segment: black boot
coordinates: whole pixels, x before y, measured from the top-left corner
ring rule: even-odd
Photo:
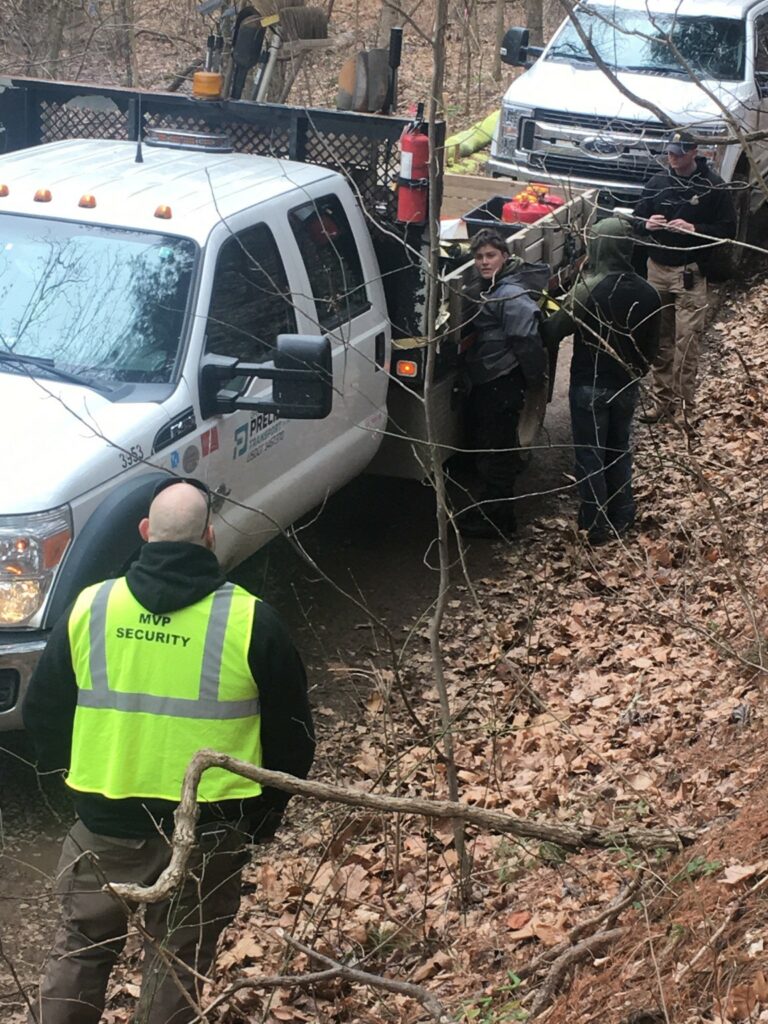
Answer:
[[[461,512],[457,518],[458,529],[461,535],[466,538],[477,538],[498,540],[509,539],[516,534],[517,528],[515,518],[510,509],[504,510],[503,515],[501,510],[489,508],[488,512],[483,511],[485,506],[475,506]]]

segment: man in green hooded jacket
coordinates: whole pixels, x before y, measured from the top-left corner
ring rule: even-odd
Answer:
[[[628,224],[613,216],[595,224],[587,243],[587,262],[580,280],[561,302],[561,309],[541,327],[546,341],[558,341],[570,334],[574,335],[569,394],[578,492],[581,501],[578,518],[579,528],[587,531],[590,543],[602,543],[624,533],[634,523],[635,505],[632,489],[631,425],[637,401],[640,378],[647,372],[658,350],[661,302],[657,291],[632,269],[633,238]]]

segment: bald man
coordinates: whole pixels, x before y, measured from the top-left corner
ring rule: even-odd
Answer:
[[[105,882],[153,883],[169,862],[175,813],[187,764],[199,749],[209,747],[259,765],[306,778],[313,759],[314,743],[304,667],[273,609],[243,589],[226,582],[214,553],[215,539],[207,487],[197,480],[171,477],[157,487],[146,518],[137,525],[145,545],[125,576],[86,588],[53,629],[22,706],[25,724],[34,742],[40,771],[64,771],[77,816],[64,844],[57,874],[63,921],[52,948],[31,1020],[43,1024],[96,1024],[101,1019],[110,972],[125,943],[129,909],[103,890]],[[242,869],[249,860],[248,844],[273,838],[289,798],[284,794],[216,768],[204,773],[198,792],[197,840],[188,877],[171,899],[146,907],[142,986],[136,1018],[146,1024],[183,1024],[195,1018],[202,999],[201,986],[214,961],[218,936],[238,910]]]

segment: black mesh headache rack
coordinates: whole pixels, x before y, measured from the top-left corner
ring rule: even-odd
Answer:
[[[136,140],[152,128],[226,134],[235,151],[323,165],[347,176],[365,211],[382,270],[396,336],[418,333],[413,319],[417,291],[423,288],[422,272],[415,273],[413,250],[421,249],[423,226],[405,227],[396,223],[396,187],[400,161],[399,140],[408,118],[235,100],[199,100],[175,93],[144,92],[116,87],[1,76],[0,81],[0,150],[7,152],[71,138]],[[437,151],[442,154],[446,127],[442,121],[436,125]]]

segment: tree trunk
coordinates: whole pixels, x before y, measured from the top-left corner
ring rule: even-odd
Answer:
[[[502,66],[501,62],[500,49],[503,37],[507,27],[506,22],[505,0],[496,0],[495,15],[495,29],[496,43],[493,56],[493,66],[492,71],[494,80],[498,82],[502,80]]]
[[[531,45],[538,46],[543,45],[543,0],[526,0],[526,25],[529,31],[529,40]]]
[[[391,28],[396,27],[402,23],[402,18],[399,12],[384,0],[381,6],[376,45],[379,48],[388,48],[389,44]]]
[[[48,7],[47,20],[48,57],[49,72],[53,78],[62,77],[56,72],[61,52],[64,33],[64,27],[68,14],[67,4],[61,0],[52,1]]]

